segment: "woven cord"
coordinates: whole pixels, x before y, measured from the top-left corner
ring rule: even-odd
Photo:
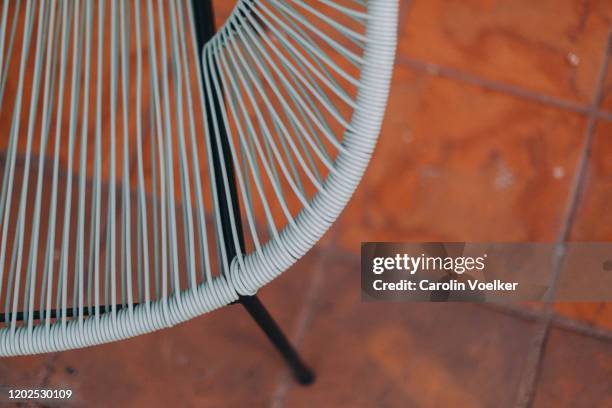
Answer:
[[[389,91],[396,41],[397,0],[240,0],[216,35],[198,50],[191,0],[4,1],[0,7],[0,142],[2,146],[0,212],[0,355],[19,355],[70,349],[118,340],[170,326],[231,303],[241,295],[253,294],[296,262],[320,239],[348,202],[366,168],[379,133]],[[224,243],[228,242],[238,255],[231,260]],[[237,205],[220,208],[219,203],[235,201]]]

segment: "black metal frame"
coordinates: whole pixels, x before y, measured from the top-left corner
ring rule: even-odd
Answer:
[[[296,350],[257,296],[241,296],[237,302],[243,306],[270,340],[289,366],[298,382],[304,385],[312,383],[315,377],[313,371],[305,364]],[[238,233],[240,248],[244,248],[244,240],[240,208],[234,175],[234,169],[228,141],[224,128],[220,127],[219,131],[224,164],[227,170],[227,181],[231,199],[229,205],[224,194],[217,194],[217,204],[220,212],[221,226],[224,237],[224,244],[228,259],[233,259],[237,256],[232,237],[234,236],[231,225],[232,215],[229,210],[230,203],[234,217],[234,224]],[[211,0],[193,0],[193,5],[197,42],[198,50],[202,50],[207,41],[215,35],[214,9]],[[210,139],[214,175],[217,186],[223,191],[226,185],[225,180],[220,170],[221,166],[220,159],[216,153],[218,148],[215,136],[207,135]],[[213,94],[213,107],[206,105],[209,128],[213,129],[212,118],[214,114],[219,119],[221,108],[218,103],[218,98]]]

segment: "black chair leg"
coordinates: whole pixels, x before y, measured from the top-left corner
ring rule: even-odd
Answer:
[[[231,205],[235,225],[240,243],[240,247],[244,249],[244,239],[242,231],[242,221],[240,215],[239,201],[234,176],[233,162],[224,129],[220,127],[218,136],[221,144],[222,157],[215,153],[218,151],[215,135],[207,135],[211,138],[212,158],[215,178],[217,186],[223,191],[227,182],[231,202],[227,203],[225,194],[218,194],[218,207],[220,211],[221,226],[223,230],[225,239],[224,245],[229,259],[233,259],[236,255],[236,250],[233,244],[232,215],[227,208]],[[315,377],[312,371],[306,366],[297,352],[257,296],[241,296],[237,302],[243,306],[263,331],[290,367],[296,379],[300,384],[307,385],[312,383]],[[193,0],[193,7],[198,48],[202,49],[204,45],[215,33],[214,11],[211,0]],[[219,99],[216,95],[212,95],[213,105],[207,108],[207,115],[210,121],[209,128],[213,129],[212,116],[221,117]],[[221,159],[226,169],[227,180],[222,176],[221,167]]]
[[[314,381],[315,377],[313,371],[305,364],[295,348],[293,346],[257,296],[242,296],[238,301],[247,311],[259,326],[282,356],[291,369],[296,380],[303,385],[309,385]]]

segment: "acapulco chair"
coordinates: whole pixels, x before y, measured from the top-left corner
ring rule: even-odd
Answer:
[[[5,0],[0,7],[0,164],[0,356],[60,351],[115,341],[169,327],[231,303],[241,303],[270,338],[303,384],[312,380],[312,375],[256,296],[257,291],[300,259],[323,235],[348,202],[369,161],[379,133],[389,90],[396,43],[397,0],[239,0],[226,22],[215,32],[212,4],[209,0],[83,1]]]

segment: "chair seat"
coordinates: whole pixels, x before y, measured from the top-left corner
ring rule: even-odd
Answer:
[[[378,136],[387,99],[395,49],[397,0],[238,1],[231,15],[201,49],[191,0],[125,2],[119,1],[41,2],[5,1],[0,8],[0,294],[0,356],[65,350],[113,341],[171,326],[233,302],[240,296],[253,294],[300,259],[324,234],[348,202],[366,168]]]

